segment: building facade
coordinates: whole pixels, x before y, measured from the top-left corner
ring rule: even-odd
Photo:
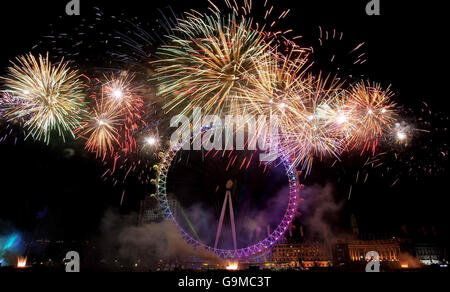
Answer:
[[[429,243],[416,243],[414,246],[414,250],[416,258],[424,265],[431,265],[435,264],[444,265],[448,265],[448,258],[447,249],[441,246],[435,244]]]
[[[294,268],[309,269],[315,267],[319,267],[323,268],[331,266],[332,258],[330,248],[326,244],[318,242],[303,242],[305,243],[288,244],[284,243],[274,245],[272,249],[271,259],[274,267],[283,268]]]
[[[348,247],[349,259],[351,261],[366,261],[365,257],[368,252],[373,251],[377,252],[380,257],[380,261],[391,261],[398,262],[400,259],[400,247],[401,241],[397,239],[393,238],[394,239],[376,240],[356,240],[347,242]]]

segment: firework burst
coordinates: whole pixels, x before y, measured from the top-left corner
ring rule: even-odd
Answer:
[[[369,151],[374,155],[379,141],[383,134],[390,131],[395,120],[396,113],[395,106],[391,101],[392,93],[389,89],[383,91],[379,84],[370,85],[369,83],[361,82],[351,87],[349,94],[348,92],[347,108],[354,124],[353,129],[349,136],[349,143],[354,145],[352,147],[362,146],[362,152]]]
[[[107,77],[102,88],[102,94],[107,106],[121,115],[123,121],[119,129],[122,138],[121,143],[121,150],[125,153],[133,152],[137,147],[137,143],[134,134],[147,124],[143,121],[144,107],[144,101],[140,93],[140,86],[133,85],[135,76],[126,72],[122,72],[119,77],[115,78],[114,75]]]
[[[96,101],[96,105],[92,109],[87,117],[87,121],[76,131],[82,137],[86,137],[86,151],[95,152],[97,157],[101,157],[105,159],[109,152],[111,156],[112,156],[116,148],[120,146],[120,138],[118,129],[122,122],[122,116],[118,111],[104,100]]]
[[[257,60],[265,55],[270,42],[266,42],[264,35],[259,31],[252,29],[252,21],[245,18],[238,20],[234,13],[226,17],[217,13],[211,16],[188,14],[186,20],[180,20],[178,25],[174,30],[173,35],[169,36],[169,44],[159,49],[158,54],[160,60],[156,61],[156,78],[159,88],[159,94],[166,98],[165,110],[171,111],[179,107],[182,112],[188,112],[194,107],[201,107],[204,113],[210,114],[225,113],[236,101],[235,97],[238,91],[249,87],[249,80],[251,76],[257,74],[256,68]]]
[[[105,80],[102,87],[103,93],[108,105],[117,110],[122,111],[132,119],[136,118],[140,118],[139,113],[143,105],[143,99],[138,95],[139,87],[131,85],[135,76],[124,71],[116,78],[113,73],[109,76],[105,76]]]
[[[245,110],[254,115],[260,115],[274,117],[278,119],[279,133],[274,137],[268,137],[268,141],[278,141],[281,152],[290,156],[296,165],[300,165],[302,169],[310,170],[314,157],[323,157],[329,155],[335,156],[339,155],[342,149],[342,143],[335,133],[335,126],[329,123],[329,104],[337,101],[340,84],[334,79],[330,78],[315,77],[307,73],[309,66],[309,50],[296,46],[291,48],[289,54],[285,56],[277,52],[276,47],[271,54],[261,59],[257,66],[258,73],[251,81],[252,86],[248,90],[240,92],[240,98],[245,100]]]
[[[113,75],[105,77],[104,80],[96,80],[98,84],[91,87],[92,92],[91,97],[92,104],[83,124],[77,131],[78,136],[86,139],[86,149],[105,159],[107,155],[115,156],[118,151],[125,154],[131,152],[137,148],[137,144],[134,135],[145,123],[142,119],[144,102],[142,98],[139,94],[139,88],[133,85],[133,75],[123,72],[117,78]]]
[[[336,123],[330,123],[329,111],[330,106],[340,98],[340,86],[335,79],[326,78],[325,79],[309,77],[303,80],[303,89],[297,93],[296,97],[289,100],[284,108],[289,109],[288,115],[281,116],[280,123],[280,143],[282,152],[290,155],[295,165],[309,173],[311,169],[313,161],[317,158],[321,159],[330,156],[339,157],[343,149],[343,141],[341,136],[336,134]]]
[[[276,114],[286,115],[286,111],[290,109],[287,105],[290,101],[299,102],[303,102],[302,96],[299,96],[299,92],[303,92],[306,87],[304,80],[304,76],[307,70],[308,57],[307,50],[299,47],[294,47],[287,57],[277,52],[277,48],[273,48],[271,53],[259,58],[256,65],[256,74],[249,79],[251,85],[247,88],[238,92],[239,98],[246,100],[242,104],[250,112],[267,115]]]
[[[62,60],[57,65],[53,65],[49,60],[49,55],[45,57],[41,55],[37,58],[31,54],[17,58],[17,63],[13,63],[13,66],[9,68],[9,73],[7,77],[3,78],[6,96],[9,101],[1,104],[5,106],[3,116],[10,121],[23,121],[24,126],[27,131],[27,136],[31,136],[36,139],[49,143],[51,136],[51,132],[56,131],[64,140],[66,135],[74,136],[73,132],[80,124],[80,119],[84,111],[84,97],[82,84],[76,71],[70,69],[67,63]]]

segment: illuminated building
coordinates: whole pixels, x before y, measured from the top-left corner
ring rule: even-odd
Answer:
[[[422,264],[429,265],[435,264],[444,265],[448,265],[448,256],[445,248],[435,244],[427,243],[417,243],[414,245],[414,249],[416,257]]]
[[[380,257],[380,261],[393,261],[398,262],[400,255],[400,248],[401,240],[393,238],[392,239],[378,240],[356,240],[347,242],[349,257],[349,261],[365,261],[365,256],[368,252],[372,251],[376,251]]]
[[[325,244],[317,242],[304,242],[306,243],[286,244],[276,244],[272,249],[272,259],[274,267],[285,268],[301,268],[308,269],[314,267],[327,267],[331,266],[331,253],[329,248]]]

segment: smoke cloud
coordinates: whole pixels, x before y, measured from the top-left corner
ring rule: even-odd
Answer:
[[[187,243],[183,238],[181,233],[173,222],[167,221],[137,226],[137,214],[125,215],[121,215],[116,211],[112,210],[108,210],[102,220],[101,229],[101,236],[104,247],[111,252],[108,257],[115,258],[119,258],[122,262],[129,263],[135,263],[139,261],[145,266],[152,267],[160,260],[167,262],[183,261],[191,259],[202,260],[211,263],[221,264],[221,259],[214,254],[201,248],[195,248]]]
[[[339,239],[349,238],[350,234],[346,231],[342,229],[341,221],[339,217],[344,206],[345,201],[337,201],[334,196],[334,186],[331,184],[327,184],[323,186],[319,185],[306,186],[300,193],[301,197],[299,204],[299,209],[302,215],[301,215],[300,220],[307,230],[306,237],[313,240],[324,240],[330,242]]]

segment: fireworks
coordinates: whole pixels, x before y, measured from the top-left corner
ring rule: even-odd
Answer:
[[[160,85],[160,94],[165,97],[165,108],[171,111],[178,107],[183,114],[198,106],[207,114],[262,115],[269,117],[276,116],[279,120],[279,132],[276,137],[268,137],[269,144],[278,140],[281,152],[292,157],[295,165],[310,171],[314,158],[329,156],[339,157],[347,145],[362,146],[362,151],[370,150],[374,155],[380,137],[389,130],[394,119],[394,105],[389,101],[392,95],[389,90],[383,92],[379,85],[367,86],[363,83],[353,86],[349,90],[341,89],[342,84],[332,78],[316,77],[309,73],[309,49],[291,44],[287,55],[278,52],[278,46],[272,47],[270,40],[259,39],[255,42],[250,42],[248,38],[238,38],[250,33],[251,22],[246,22],[244,17],[241,23],[223,28],[227,23],[235,23],[234,14],[225,21],[217,13],[214,17],[190,15],[187,20],[182,20],[177,30],[183,32],[181,37],[171,37],[171,45],[164,46],[160,51],[161,60],[157,61],[157,79]],[[258,53],[250,55],[237,54],[232,50],[247,48],[249,43],[253,43],[252,48]],[[214,37],[212,27],[218,31]],[[242,23],[246,24],[241,33]],[[250,141],[256,137],[247,137]]]
[[[312,59],[319,50],[296,43],[286,35],[293,30],[276,31],[275,25],[288,14],[289,9],[271,19],[277,8],[264,1],[264,18],[257,16],[251,1],[226,1],[224,10],[210,1],[209,13],[190,11],[177,20],[167,19],[161,22],[167,36],[154,37],[137,24],[126,33],[120,33],[115,42],[121,42],[121,54],[114,53],[115,60],[125,61],[113,73],[104,73],[84,84],[78,79],[78,74],[63,61],[52,65],[47,57],[30,55],[19,57],[3,80],[5,89],[0,100],[0,113],[9,123],[23,127],[27,135],[49,143],[53,130],[62,137],[75,136],[85,140],[85,148],[103,160],[111,175],[116,175],[116,167],[128,175],[131,171],[140,171],[139,175],[149,181],[147,166],[153,164],[155,151],[163,150],[170,135],[167,113],[189,115],[194,107],[200,107],[203,115],[263,116],[267,119],[275,115],[278,120],[278,131],[274,136],[266,136],[266,142],[273,146],[277,141],[280,154],[288,155],[294,166],[310,172],[314,161],[326,157],[340,158],[347,151],[355,150],[375,156],[381,141],[404,145],[408,144],[412,136],[412,127],[397,121],[397,107],[391,100],[394,94],[380,85],[361,81],[349,86],[345,79],[333,78],[312,67],[324,61],[337,62],[334,55],[319,61]],[[328,40],[341,40],[344,34],[320,28],[320,47]],[[365,43],[359,43],[349,54],[353,64],[366,62],[364,53],[356,53]],[[229,156],[231,165],[237,163],[245,167],[253,158],[254,152],[239,160],[235,150]],[[251,144],[256,137],[246,137],[245,144]],[[157,39],[163,40],[165,44],[158,46]],[[153,91],[152,99],[145,97]],[[78,47],[87,41],[76,42]],[[220,150],[209,152],[215,156]],[[90,97],[85,100],[83,91]]]
[[[145,123],[142,119],[142,114],[144,102],[138,92],[138,87],[133,87],[132,82],[134,77],[125,72],[116,78],[112,75],[109,77],[105,77],[105,81],[100,82],[100,97],[94,89],[92,99],[94,104],[90,110],[83,125],[76,131],[80,137],[86,138],[86,148],[88,151],[95,152],[97,156],[105,159],[107,155],[114,156],[118,149],[125,154],[134,151],[137,146],[134,134]]]
[[[150,147],[153,147],[157,145],[158,143],[158,139],[152,136],[148,136],[150,137],[145,138],[145,144]]]
[[[244,107],[254,113],[263,114],[268,116],[271,114],[284,114],[286,109],[289,110],[287,103],[291,102],[304,103],[303,97],[298,95],[306,89],[305,80],[304,76],[307,69],[308,56],[305,49],[297,47],[291,50],[289,55],[285,56],[277,52],[277,48],[273,48],[271,52],[257,60],[256,69],[257,74],[251,77],[250,81],[251,86],[239,92],[240,99],[245,99]]]
[[[349,93],[349,97],[347,104],[349,113],[353,116],[355,125],[351,134],[350,132],[350,143],[354,143],[354,147],[362,145],[362,151],[370,150],[374,155],[379,139],[385,133],[389,132],[395,120],[395,106],[391,101],[392,93],[388,90],[382,90],[379,84],[370,85],[363,82],[352,87]]]
[[[280,140],[282,152],[291,155],[294,165],[302,167],[309,174],[314,159],[317,158],[321,159],[328,156],[339,157],[343,150],[344,140],[336,131],[340,126],[340,122],[345,118],[338,115],[336,121],[329,115],[332,104],[341,99],[341,91],[336,80],[322,79],[320,77],[316,80],[309,78],[304,81],[304,89],[298,92],[298,96],[289,103],[291,114],[283,116],[280,123]]]
[[[180,20],[178,26],[174,29],[174,33],[168,37],[170,43],[161,47],[158,52],[159,60],[155,62],[157,74],[155,78],[159,87],[159,94],[167,100],[164,108],[168,111],[172,111],[178,108],[180,112],[187,113],[194,107],[202,107],[204,113],[211,114],[223,114],[236,102],[235,96],[241,90],[248,88],[251,76],[257,74],[256,69],[257,60],[265,55],[269,44],[261,32],[253,29],[251,20],[245,18],[237,20],[234,13],[226,17],[217,13],[211,16],[207,15],[196,16],[189,13],[186,20]]]
[[[102,87],[104,97],[107,103],[112,109],[122,111],[126,115],[128,119],[132,120],[136,118],[140,119],[141,113],[141,109],[143,105],[143,101],[138,93],[139,87],[133,86],[132,83],[134,76],[126,72],[122,72],[118,78],[113,75],[106,77]]]
[[[407,145],[413,134],[414,130],[412,126],[405,122],[396,122],[394,126],[391,133],[395,142],[401,145]]]
[[[315,77],[308,73],[309,54],[308,50],[294,45],[287,56],[280,54],[275,47],[271,54],[260,59],[257,65],[257,75],[250,80],[252,85],[249,89],[241,93],[240,98],[245,100],[242,111],[248,111],[255,115],[261,115],[269,117],[276,116],[279,126],[279,133],[274,137],[268,137],[268,141],[278,141],[281,152],[290,156],[296,166],[300,164],[303,169],[310,171],[314,157],[333,156],[338,156],[342,149],[342,143],[335,134],[335,127],[329,123],[329,113],[325,109],[330,108],[329,103],[336,102],[340,84],[332,78]]]
[[[92,110],[88,116],[88,121],[76,131],[79,131],[81,137],[87,137],[86,148],[88,151],[95,152],[97,156],[105,159],[108,153],[113,154],[116,147],[120,146],[118,128],[122,121],[121,118],[120,112],[116,111],[112,106],[107,104],[105,101],[101,100]]]
[[[65,135],[73,136],[73,130],[77,128],[80,124],[80,119],[84,110],[84,95],[82,89],[82,84],[79,80],[77,71],[71,70],[66,62],[61,61],[57,65],[53,65],[49,60],[49,55],[45,57],[41,55],[37,58],[31,54],[17,58],[17,63],[13,63],[13,66],[9,68],[9,73],[7,77],[2,78],[6,89],[1,102],[4,111],[3,116],[10,121],[21,121],[30,136],[36,139],[41,139],[49,143],[52,131],[56,131],[64,140]],[[3,101],[6,97],[7,101]]]

